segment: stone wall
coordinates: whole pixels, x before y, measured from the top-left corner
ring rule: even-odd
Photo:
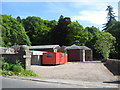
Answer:
[[[14,64],[16,63],[16,60],[20,60],[22,64],[23,64],[25,69],[28,70],[30,70],[31,64],[31,54],[29,50],[29,47],[25,45],[22,45],[20,48],[20,49],[19,53],[15,54],[2,54],[2,58],[3,56],[5,60]]]
[[[20,60],[23,64],[23,60],[21,60],[21,57],[23,57],[18,54],[2,54],[2,58],[3,56],[5,60],[14,64],[16,63],[16,60]]]
[[[110,59],[108,59],[105,64],[108,69],[115,75],[120,75],[120,60]]]

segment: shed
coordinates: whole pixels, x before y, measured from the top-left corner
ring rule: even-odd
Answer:
[[[30,46],[29,48],[30,50],[39,51],[52,52],[57,52],[60,47],[59,45],[41,45],[39,46]]]
[[[34,65],[42,65],[42,57],[44,52],[40,51],[31,51],[31,64]]]
[[[92,55],[92,50],[89,48],[85,46],[81,46],[74,45],[70,46],[69,46],[64,49],[67,51],[68,55],[68,61],[84,61],[82,62],[87,61],[91,61],[93,56]]]

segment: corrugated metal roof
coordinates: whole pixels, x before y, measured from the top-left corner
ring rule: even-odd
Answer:
[[[58,45],[41,45],[39,46],[31,46],[28,48],[33,49],[46,49],[51,48],[56,49],[61,47]]]
[[[82,46],[72,45],[73,46],[69,46],[64,49],[68,49],[66,50],[70,49],[79,49],[88,50],[92,50],[86,46]]]
[[[87,50],[92,50],[86,46],[79,46],[81,50],[82,49]]]

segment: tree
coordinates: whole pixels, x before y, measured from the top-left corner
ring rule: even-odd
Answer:
[[[92,49],[93,51],[93,55],[94,57],[92,58],[97,59],[101,59],[101,54],[100,53],[96,51],[95,46],[94,46],[98,36],[100,32],[101,31],[97,30],[99,29],[93,26],[91,27],[86,27],[85,29],[88,33],[88,40],[87,40],[85,45]]]
[[[64,21],[64,16],[62,15],[59,17],[58,24],[62,24]]]
[[[62,14],[59,19],[58,24],[53,30],[52,32],[53,34],[53,38],[52,36],[53,40],[53,44],[59,44],[60,46],[65,45],[67,44],[67,40],[66,39],[68,31],[67,25],[71,23],[71,22],[70,18],[64,18]]]
[[[116,13],[113,13],[113,9],[112,6],[107,6],[106,12],[107,10],[108,12],[107,19],[107,23],[102,25],[105,25],[104,28],[105,26],[104,30],[105,30],[109,27],[116,22],[115,15],[114,14]]]
[[[26,34],[24,27],[23,28],[22,24],[18,23],[16,19],[11,17],[12,16],[4,15],[0,15],[2,18],[2,24],[0,26],[2,29],[2,46],[9,47],[15,45],[20,45],[21,43],[21,45],[25,44],[26,45],[30,45],[31,43],[28,36]]]
[[[67,26],[68,28],[67,39],[66,37],[67,41],[67,43],[66,41],[67,45],[77,44],[75,45],[85,45],[85,44],[88,39],[87,35],[88,35],[87,31],[85,30],[84,29],[82,25],[81,25],[77,22],[72,22]]]
[[[106,30],[113,35],[116,39],[116,43],[115,46],[116,52],[110,54],[113,56],[110,58],[116,58],[120,59],[120,54],[119,56],[120,52],[120,22],[117,22],[115,23]]]
[[[49,31],[44,37],[46,42],[43,43],[48,44],[52,44],[53,40],[52,35],[53,37],[53,33],[52,32],[58,23],[56,20],[48,21],[49,20],[44,20],[44,24],[51,29]]]
[[[96,41],[95,42],[94,46],[97,52],[101,53],[101,54],[105,60],[106,59],[109,57],[110,52],[114,47],[115,39],[116,41],[115,37],[113,37],[110,33],[106,32],[101,32],[98,36]]]
[[[29,36],[32,43],[32,45],[48,44],[52,43],[51,42],[51,35],[49,34],[51,30],[54,26],[53,22],[54,23],[57,24],[55,23],[57,22],[53,21],[44,20],[39,17],[31,16],[33,17],[29,16],[27,18],[22,20],[24,26],[28,36]]]
[[[19,15],[17,18],[16,18],[19,23],[22,23],[22,21]]]
[[[94,42],[95,41],[97,36],[100,32],[101,31],[97,30],[99,29],[93,26],[91,27],[86,27],[85,29],[88,33],[88,39],[86,43],[86,45],[90,47],[90,48],[94,48],[92,47]],[[92,46],[91,47],[91,45],[92,45]]]

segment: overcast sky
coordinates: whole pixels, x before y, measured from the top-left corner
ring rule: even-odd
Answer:
[[[17,18],[15,17],[20,16],[22,18],[26,18],[28,16],[37,16],[43,18],[41,19],[52,20],[58,20],[61,14],[62,15],[65,17],[70,17],[72,21],[76,21],[76,20],[82,25],[85,27],[90,26],[94,26],[100,29],[102,29],[103,25],[102,24],[106,23],[107,19],[106,20],[107,15],[107,11],[105,11],[108,5],[111,5],[116,16],[118,16],[118,1],[120,0],[2,0],[2,14],[12,15],[12,17]],[[116,18],[117,20],[117,17]]]

